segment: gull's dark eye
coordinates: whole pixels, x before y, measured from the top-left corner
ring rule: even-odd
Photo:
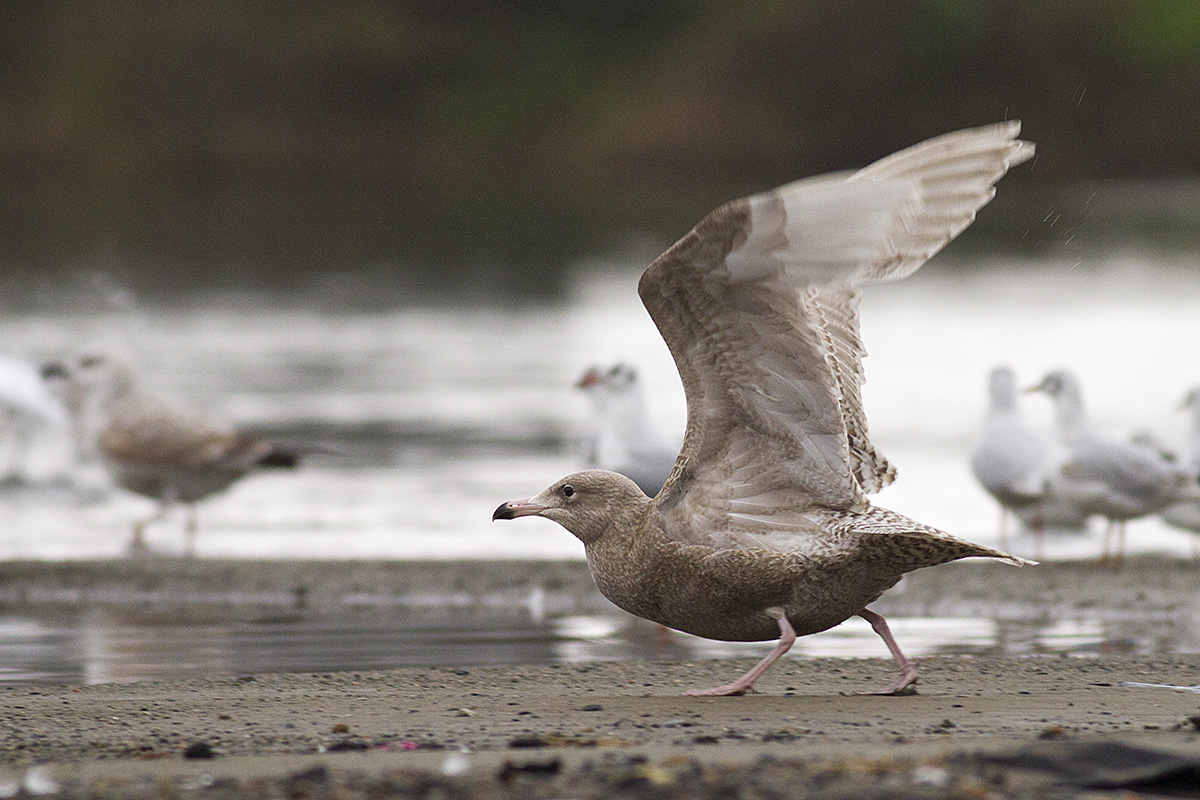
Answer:
[[[565,497],[570,498],[574,496],[576,492],[575,488],[571,485],[567,484],[562,487],[562,492]]]

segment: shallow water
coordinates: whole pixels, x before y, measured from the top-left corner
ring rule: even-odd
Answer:
[[[763,656],[771,644],[716,642],[660,629],[620,613],[570,616],[539,620],[528,616],[467,614],[436,610],[419,615],[357,613],[311,616],[280,614],[233,622],[218,609],[169,614],[102,608],[0,615],[0,684],[77,683],[84,684],[189,678],[262,672],[315,672],[423,666],[549,663],[660,659],[683,661],[726,656]],[[1056,620],[896,617],[889,624],[908,655],[1021,655],[1055,653],[1090,656],[1113,652],[1152,654],[1196,651],[1197,637],[1180,630],[1189,627],[1178,621],[1161,621],[1148,627],[1143,620],[1118,621],[1083,618]],[[855,618],[825,633],[799,639],[788,657],[887,657],[886,649],[865,621]]]

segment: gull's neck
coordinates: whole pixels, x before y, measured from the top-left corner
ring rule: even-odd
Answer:
[[[1018,404],[1016,387],[1012,382],[998,379],[993,379],[990,390],[989,416],[995,416],[1016,415],[1018,410]]]

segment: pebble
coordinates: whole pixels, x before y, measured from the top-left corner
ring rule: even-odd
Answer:
[[[216,754],[212,746],[207,741],[199,740],[188,745],[183,751],[183,757],[186,759],[211,759],[215,758]]]

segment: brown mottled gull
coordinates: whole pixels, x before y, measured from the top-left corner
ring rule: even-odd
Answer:
[[[94,443],[102,461],[118,486],[160,502],[154,516],[135,523],[129,551],[136,553],[144,550],[143,532],[146,525],[162,518],[174,503],[184,503],[188,509],[185,551],[193,554],[196,525],[193,503],[224,489],[248,473],[259,468],[297,466],[300,453],[292,448],[238,431],[233,425],[171,402],[141,388],[129,364],[111,355],[86,355],[46,365],[42,372],[65,378],[71,406],[81,418],[79,423],[84,435]]]
[[[895,470],[870,443],[860,396],[864,350],[858,334],[859,284],[904,278],[971,223],[1009,167],[1032,156],[1033,146],[1016,139],[1020,124],[1008,122],[944,135],[894,154],[852,175],[819,176],[727,204],[714,211],[654,262],[641,277],[638,293],[673,354],[685,389],[689,409],[685,440],[669,480],[652,500],[624,476],[595,469],[567,476],[532,498],[502,503],[493,519],[537,515],[559,522],[583,542],[594,579],[605,597],[632,613],[705,638],[742,641],[779,640],[776,648],[734,683],[689,694],[743,694],[798,636],[826,630],[857,614],[866,619],[887,644],[902,674],[880,693],[902,693],[918,680],[914,664],[901,653],[882,617],[865,607],[911,570],[974,556],[1029,563],[871,505],[865,495],[892,482]]]

